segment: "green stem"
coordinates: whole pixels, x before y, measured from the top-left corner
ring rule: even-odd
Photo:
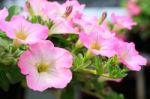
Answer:
[[[88,73],[94,75],[98,75],[100,74],[98,74],[96,70],[84,69],[80,69],[79,71],[86,73]],[[103,74],[101,75],[99,76],[101,76],[105,77],[110,78],[109,75],[110,74]]]
[[[18,49],[21,44],[15,39],[13,41],[12,47],[13,45],[12,52],[13,53],[15,53],[17,49]]]
[[[100,95],[100,94],[92,92],[88,90],[82,88],[81,91],[93,96],[97,97],[99,99],[104,99],[103,96]]]

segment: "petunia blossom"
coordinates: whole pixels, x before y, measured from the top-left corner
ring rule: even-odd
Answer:
[[[70,69],[72,65],[72,55],[66,50],[62,48],[54,47],[53,43],[50,41],[42,41],[37,43],[29,45],[29,49],[23,53],[20,57],[18,64],[19,68],[21,69],[21,73],[27,76],[26,77],[28,87],[34,90],[39,91],[43,91],[49,88],[62,88],[66,87],[69,82],[70,82],[72,78],[72,74]]]
[[[132,28],[132,27],[136,25],[136,22],[133,21],[131,17],[127,15],[128,16],[125,15],[119,16],[113,13],[112,12],[111,18],[112,22],[115,26],[116,28],[121,29],[125,29],[123,28],[131,30]]]
[[[8,16],[8,12],[7,8],[2,8],[4,9],[0,10],[0,21],[2,20],[6,20],[4,19]]]
[[[115,53],[114,47],[115,41],[114,43],[114,38],[111,38],[107,39],[103,38],[102,34],[99,32],[91,32],[90,34],[82,33],[80,33],[80,35],[79,39],[84,46],[89,49],[89,52],[90,50],[93,54],[98,55],[100,55],[108,57],[112,57]]]
[[[135,3],[137,2],[129,1],[128,0],[127,7],[129,14],[137,16],[138,15],[141,13],[141,8]]]
[[[47,16],[45,15],[43,10],[46,5],[48,2],[47,0],[28,0],[24,6],[24,8],[25,12],[26,12],[31,16],[38,16],[42,17],[43,20],[47,20]]]
[[[17,40],[19,43],[24,44],[29,44],[34,43],[40,40],[45,40],[48,36],[48,28],[39,24],[34,24],[27,21],[21,16],[14,16],[11,20],[10,22],[3,22],[0,24],[0,28],[2,31],[6,33],[6,34],[9,38]]]
[[[137,50],[136,52],[135,45],[133,43],[129,43],[117,40],[119,41],[117,41],[116,50],[119,60],[131,70],[138,71],[140,70],[142,65],[146,65],[147,61],[145,58],[140,55],[139,54]]]
[[[66,8],[71,6],[72,8],[72,10],[69,16],[71,18],[77,17],[78,15],[82,15],[83,9],[84,11],[85,5],[83,4],[81,4],[77,1],[79,0],[66,0],[66,1],[62,6]]]

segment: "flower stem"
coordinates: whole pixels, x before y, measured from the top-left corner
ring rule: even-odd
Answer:
[[[81,91],[82,91],[90,95],[97,97],[99,99],[104,99],[103,96],[100,95],[100,94],[87,90],[82,88]]]

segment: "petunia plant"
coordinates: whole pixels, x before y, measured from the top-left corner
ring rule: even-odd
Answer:
[[[26,83],[25,87],[29,88],[35,91],[39,91],[41,92],[50,89],[59,93],[55,96],[59,99],[74,99],[76,90],[92,95],[100,99],[110,99],[110,97],[113,99],[123,99],[123,96],[114,92],[105,82],[108,80],[119,82],[128,74],[128,71],[141,71],[142,66],[146,65],[147,61],[144,57],[139,54],[135,47],[134,43],[130,42],[126,42],[122,39],[117,36],[123,30],[129,30],[137,24],[128,16],[120,16],[112,13],[111,17],[111,21],[106,21],[107,13],[103,12],[101,16],[97,17],[96,16],[88,17],[84,12],[85,5],[80,3],[76,0],[68,0],[64,3],[52,2],[45,0],[27,0],[23,7],[23,11],[20,11],[18,6],[13,6],[8,9],[4,8],[0,10],[0,87],[6,91],[9,89],[9,85],[19,82]]]

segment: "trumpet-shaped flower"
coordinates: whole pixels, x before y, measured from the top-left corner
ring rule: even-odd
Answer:
[[[134,25],[136,25],[136,22],[133,22],[132,18],[129,16],[119,16],[113,13],[111,16],[111,21],[112,19],[113,24],[115,24],[115,27],[119,29],[123,29],[123,28],[131,30]]]
[[[23,17],[19,16],[14,16],[10,22],[2,22],[0,25],[0,29],[6,33],[9,38],[14,39],[18,41],[20,42],[18,43],[24,44],[28,44],[37,42],[37,41],[46,39],[48,36],[48,28],[39,24],[33,24],[25,20]]]
[[[115,42],[114,38],[107,39],[103,38],[102,34],[99,32],[93,32],[89,34],[81,33],[80,32],[80,37],[79,39],[83,44],[85,47],[89,49],[89,52],[90,50],[93,54],[97,55],[101,55],[104,56],[111,57],[115,54],[114,45],[115,44],[114,40]]]
[[[72,74],[70,69],[69,69],[72,65],[72,55],[66,50],[61,48],[55,47],[54,46],[51,41],[42,41],[37,43],[29,45],[29,49],[23,53],[20,57],[18,64],[19,67],[24,75],[26,75],[27,83],[28,87],[34,90],[41,91],[43,91],[47,89],[48,88],[65,88],[72,78]]]
[[[146,65],[147,61],[144,57],[140,56],[138,52],[136,51],[135,46],[133,43],[128,43],[121,41],[118,40],[117,43],[116,48],[118,49],[116,51],[119,58],[122,63],[128,67],[126,68],[130,68],[128,69],[138,71],[141,69],[141,65]]]
[[[2,8],[4,9],[0,10],[0,21],[2,20],[6,20],[5,19],[8,15],[8,10],[6,8]]]

